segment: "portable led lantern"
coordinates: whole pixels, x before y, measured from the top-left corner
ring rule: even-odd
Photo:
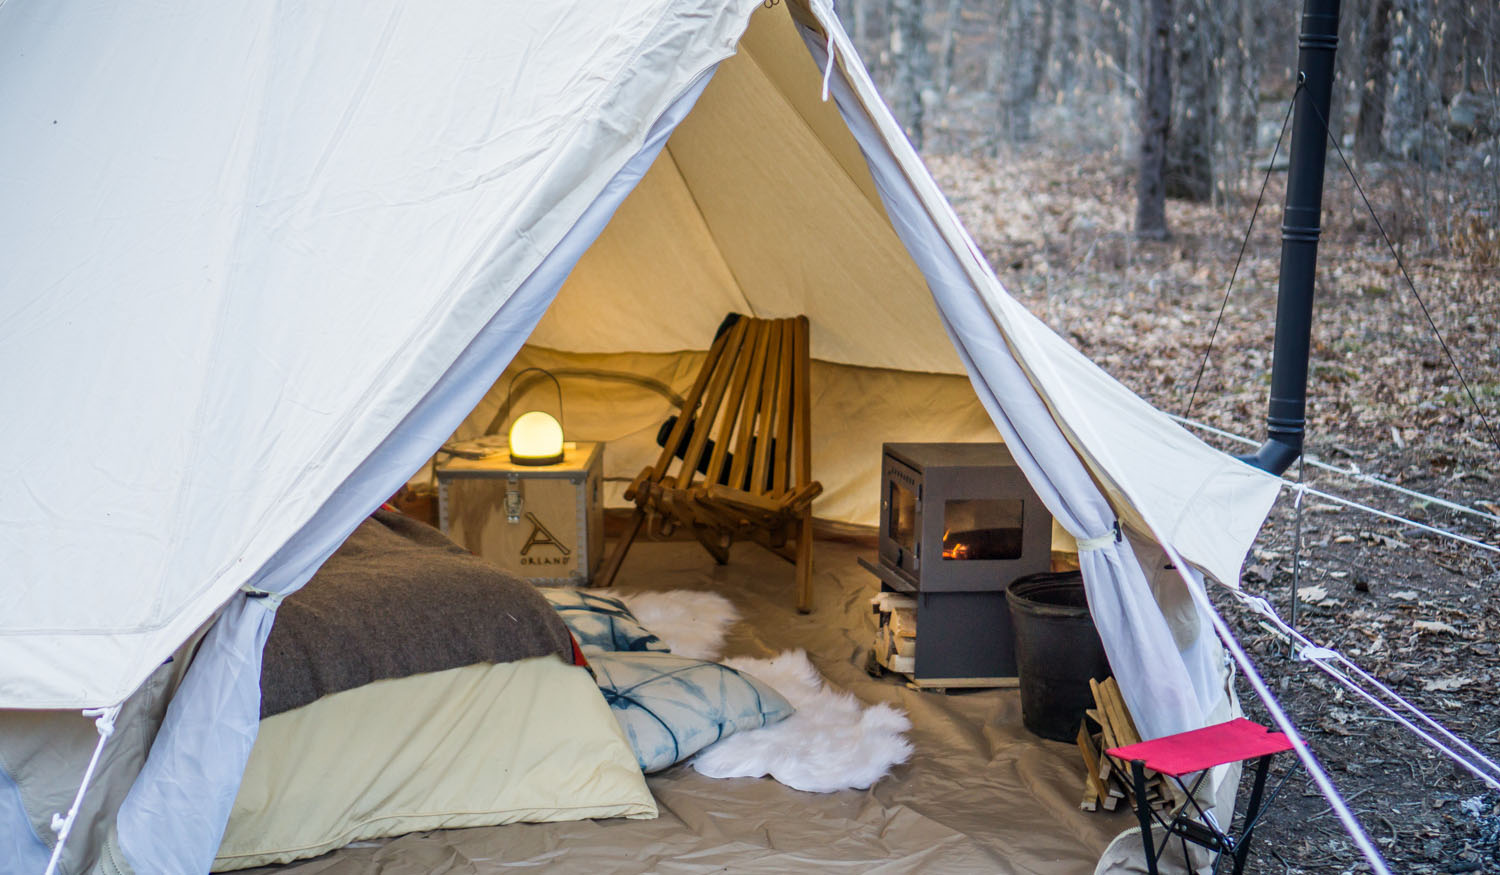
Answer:
[[[548,413],[536,409],[524,413],[514,419],[508,434],[509,455],[513,464],[529,466],[546,466],[558,464],[564,460],[564,434],[561,424]],[[560,384],[554,375],[542,368],[527,368],[514,376],[507,397],[507,409],[511,411],[511,398],[516,380],[522,375],[530,371],[538,371],[552,381],[557,390],[559,418],[562,416],[562,396]]]

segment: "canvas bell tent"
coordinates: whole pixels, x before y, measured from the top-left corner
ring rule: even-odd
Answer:
[[[179,3],[113,6],[10,0],[0,8],[0,359],[8,378],[0,384],[0,565],[5,583],[0,631],[0,789],[0,872],[41,871],[54,841],[49,817],[68,808],[95,739],[90,725],[69,787],[43,794],[19,764],[63,711],[101,708],[120,725],[156,727],[105,741],[66,862],[80,870],[107,845],[113,871],[203,872],[212,860],[257,729],[260,655],[281,597],[298,589],[353,529],[455,434],[473,434],[494,415],[493,384],[512,360],[665,379],[691,372],[725,313],[810,317],[818,516],[869,523],[881,440],[1003,439],[1056,519],[1078,542],[1092,610],[1126,699],[1148,738],[1230,715],[1220,643],[1167,554],[1229,585],[1277,492],[1278,482],[1202,444],[1106,375],[1007,295],[882,102],[826,0],[634,0],[606,3],[447,3],[440,11],[395,4]],[[638,471],[661,412],[659,400],[568,381],[568,428],[609,439],[610,474]]]

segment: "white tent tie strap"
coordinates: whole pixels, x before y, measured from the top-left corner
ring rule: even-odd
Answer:
[[[1303,462],[1321,470],[1345,476],[1367,485],[1392,491],[1405,496],[1494,523],[1500,525],[1500,516],[1399,485],[1361,471],[1354,465],[1346,469],[1304,455]],[[1199,421],[1172,414],[1166,414],[1179,423],[1251,447],[1259,447],[1259,442],[1207,424]]]
[[[1100,536],[1077,539],[1077,548],[1080,553],[1103,549],[1122,541],[1122,533],[1117,519],[1111,532]]]
[[[50,825],[58,837],[44,875],[52,875],[56,872],[66,843],[79,812],[85,793],[91,782],[106,743],[114,731],[116,719],[121,709],[120,704],[101,709],[89,709],[82,711],[83,716],[93,718],[99,738],[72,804],[66,815],[54,813]]]
[[[1382,683],[1337,650],[1315,644],[1284,622],[1265,599],[1236,590],[1231,590],[1245,605],[1268,621],[1265,628],[1287,639],[1293,645],[1298,660],[1310,662],[1400,724],[1438,751],[1494,789],[1500,790],[1500,766],[1418,707]],[[1335,661],[1347,667],[1365,683],[1373,687],[1447,741],[1441,741],[1379,699],[1337,667],[1329,662]],[[1464,751],[1460,755],[1450,745]]]

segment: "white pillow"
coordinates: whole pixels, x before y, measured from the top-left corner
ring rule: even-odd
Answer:
[[[657,652],[592,653],[589,658],[599,687],[634,750],[643,772],[657,771],[688,758],[702,748],[736,732],[772,724],[790,716],[796,709],[770,686],[745,673],[723,665]]]
[[[587,652],[602,651],[668,651],[668,646],[655,635],[642,626],[625,603],[616,597],[573,589],[548,587],[538,589],[558,612],[582,648]]]

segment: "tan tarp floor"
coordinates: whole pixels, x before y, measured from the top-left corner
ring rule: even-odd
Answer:
[[[733,599],[745,618],[729,632],[727,655],[768,656],[789,648],[805,648],[829,682],[870,703],[886,701],[905,709],[912,721],[913,758],[868,790],[821,794],[798,792],[766,779],[709,780],[683,764],[648,778],[662,813],[655,821],[619,820],[517,825],[419,833],[380,842],[364,842],[306,862],[246,871],[333,875],[426,875],[430,873],[484,873],[528,867],[554,873],[846,872],[857,873],[1089,873],[1112,837],[1135,822],[1128,814],[1083,813],[1078,808],[1083,773],[1075,747],[1034,737],[1021,726],[1019,694],[1005,689],[941,693],[913,691],[895,678],[873,679],[863,670],[873,628],[867,602],[879,586],[855,561],[872,549],[827,540],[816,543],[815,611],[805,616],[795,613],[792,566],[753,545],[735,545],[729,566],[718,568],[696,542],[649,542],[643,538],[634,547],[617,581],[621,591],[679,588],[713,590]]]

